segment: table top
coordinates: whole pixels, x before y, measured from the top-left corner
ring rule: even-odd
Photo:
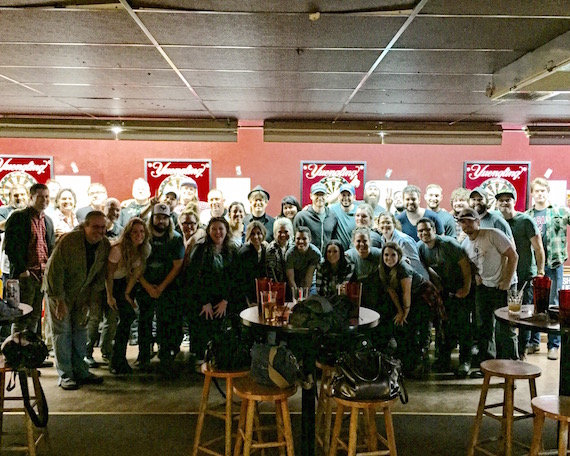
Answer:
[[[510,314],[508,311],[508,307],[502,307],[495,310],[495,317],[501,321],[520,328],[540,330],[540,331],[555,334],[560,334],[560,325],[558,321],[550,319],[547,315],[533,315],[534,307],[533,305],[522,305],[520,314]]]
[[[266,329],[281,332],[305,334],[309,334],[311,329],[304,327],[297,327],[289,324],[279,325],[266,323],[259,315],[257,306],[246,308],[241,312],[240,317],[244,325],[255,327],[262,327]],[[379,313],[369,308],[360,307],[358,324],[350,324],[347,328],[348,331],[353,331],[359,329],[373,328],[378,325],[380,317]]]

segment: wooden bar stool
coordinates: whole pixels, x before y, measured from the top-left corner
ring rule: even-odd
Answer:
[[[330,382],[336,367],[316,361],[316,367],[322,371],[321,380],[317,405],[315,426],[317,443],[322,447],[324,454],[328,454],[330,446],[331,431],[332,423],[332,412],[334,400],[329,396],[330,392]]]
[[[368,452],[362,453],[358,453],[360,455],[384,455],[397,456],[397,451],[391,409],[399,399],[398,397],[390,400],[379,400],[357,401],[334,397],[337,407],[334,427],[330,447],[329,456],[336,456],[339,444],[348,454],[348,456],[353,456],[357,454],[358,420],[361,409],[364,415],[366,427],[365,434],[367,437],[367,446]],[[350,422],[348,439],[348,443],[342,440],[340,436],[342,425],[343,417],[345,409],[350,409]],[[384,416],[386,434],[386,438],[377,432],[376,421],[376,409],[381,409]],[[378,439],[388,449],[382,450],[378,450]]]
[[[201,365],[201,371],[205,376],[196,429],[192,455],[196,456],[200,450],[209,454],[230,456],[232,449],[232,422],[237,413],[235,415],[232,410],[233,384],[234,379],[248,376],[249,369],[236,371],[224,371],[211,367],[208,362]],[[208,408],[209,394],[213,377],[214,378],[224,379],[226,383],[225,394],[226,394],[225,407],[223,412]],[[217,437],[201,444],[201,434],[206,415],[220,419],[225,422],[225,432],[223,436]],[[224,438],[225,448],[224,453],[219,453],[209,448],[213,444]]]
[[[49,435],[47,427],[36,428],[31,419],[28,411],[24,406],[22,395],[6,395],[6,376],[11,374],[15,371],[6,364],[4,356],[0,356],[0,452],[5,451],[27,451],[29,456],[36,456],[37,452],[37,447],[41,440],[45,440],[48,451],[51,450],[49,440]],[[1,440],[3,435],[3,412],[11,412],[22,413],[26,429],[26,444],[18,445],[12,445],[5,447]],[[33,386],[33,392],[30,396],[30,405],[37,410],[38,414],[42,415],[48,411],[43,410],[44,403],[39,400],[41,386],[37,369],[28,369],[29,375],[31,377]],[[18,402],[18,406],[6,406],[7,401],[14,402]]]
[[[295,456],[288,402],[288,398],[296,393],[296,385],[286,389],[258,384],[249,377],[237,378],[234,383],[234,391],[242,400],[241,409],[234,452],[235,456],[242,455],[249,456],[252,450],[278,447],[281,451],[286,450],[287,456]],[[253,442],[254,420],[256,406],[259,401],[271,401],[275,403],[275,407],[277,431],[277,441],[261,441],[260,436],[261,431],[269,427],[258,427],[258,440]]]
[[[528,450],[528,446],[512,439],[514,421],[532,417],[534,413],[526,411],[514,406],[514,381],[528,379],[529,383],[531,400],[536,397],[536,378],[541,375],[541,368],[525,362],[512,360],[488,360],[481,363],[480,367],[484,377],[478,409],[472,431],[472,436],[467,456],[473,456],[476,450],[483,452],[489,455],[496,454],[481,446],[490,442],[502,441],[501,455],[511,456],[513,443]],[[483,414],[501,422],[501,435],[480,441],[478,440]],[[493,376],[504,378],[504,395],[503,402],[486,405],[486,399],[490,384],[490,380]],[[502,407],[502,414],[493,414],[487,409]],[[522,415],[514,417],[515,410]]]
[[[558,442],[558,456],[567,456],[569,448],[568,444],[569,440],[568,425],[570,421],[570,397],[566,396],[553,396],[543,396],[535,397],[531,402],[532,408],[535,415],[534,419],[533,436],[529,456],[536,456],[543,453],[540,452],[542,436],[542,431],[544,423],[546,417],[559,421]],[[552,452],[547,453],[552,455]]]

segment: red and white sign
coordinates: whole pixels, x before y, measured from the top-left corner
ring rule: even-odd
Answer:
[[[310,189],[312,185],[318,182],[322,182],[326,187],[329,194],[334,193],[342,184],[347,183],[353,185],[355,189],[356,199],[361,200],[363,199],[366,169],[366,162],[311,162],[303,161],[301,164],[301,201],[302,208],[311,203],[310,194]]]
[[[169,188],[178,190],[182,182],[188,178],[192,178],[197,183],[198,193],[198,199],[206,202],[211,182],[211,160],[188,160],[166,159],[145,159],[145,163],[146,179],[150,187],[151,194],[162,194],[164,190]]]
[[[53,161],[53,157],[15,156],[0,156],[0,205],[6,205],[9,201],[9,193],[11,188],[16,185],[23,185],[28,189],[33,185],[37,183],[45,183],[52,178]]]
[[[515,210],[523,212],[527,209],[529,192],[530,162],[466,162],[464,164],[464,187],[471,190],[477,187],[481,187],[486,191],[490,208],[495,210],[495,195],[501,190],[505,188],[516,192],[516,201]]]

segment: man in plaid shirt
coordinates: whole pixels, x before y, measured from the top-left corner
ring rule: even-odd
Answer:
[[[570,223],[570,209],[564,206],[553,206],[549,200],[550,185],[545,178],[535,178],[531,184],[531,194],[534,200],[534,206],[526,212],[536,220],[542,239],[546,256],[545,271],[538,271],[538,275],[544,274],[552,280],[549,306],[558,306],[558,291],[562,288],[564,263],[568,257],[567,248],[567,227]],[[560,344],[560,336],[548,334],[548,359],[553,360],[558,359],[558,351]],[[540,333],[536,332],[532,334],[528,353],[535,353],[539,351]]]

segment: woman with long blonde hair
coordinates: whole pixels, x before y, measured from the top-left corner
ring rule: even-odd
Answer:
[[[110,373],[115,374],[127,374],[132,373],[132,369],[129,365],[126,358],[126,352],[131,324],[136,317],[135,310],[137,306],[131,295],[132,290],[144,270],[151,248],[149,240],[150,234],[144,221],[138,217],[134,217],[128,222],[116,243],[112,247],[108,258],[106,284],[108,306],[118,311],[119,321],[116,332],[112,357],[110,363]]]

